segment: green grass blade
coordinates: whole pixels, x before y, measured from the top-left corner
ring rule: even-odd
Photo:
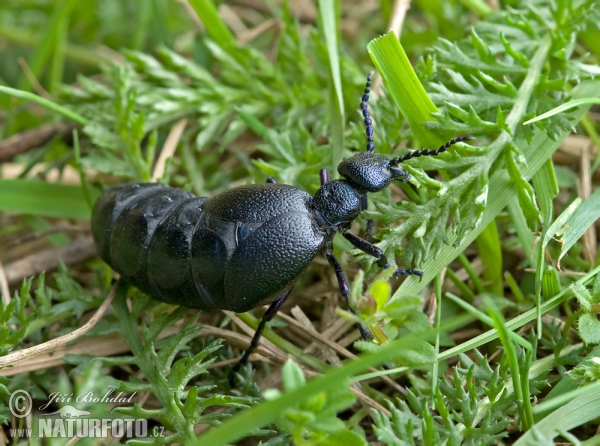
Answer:
[[[326,374],[308,381],[305,386],[284,393],[277,399],[264,402],[248,410],[239,413],[219,426],[215,426],[189,445],[194,446],[202,446],[206,445],[217,446],[232,443],[258,427],[262,427],[276,419],[286,409],[304,400],[311,395],[324,391],[330,387],[338,385],[344,379],[362,372],[370,367],[378,365],[396,354],[402,350],[409,349],[418,337],[414,336],[381,346],[377,351],[362,355],[359,359],[345,362],[342,367],[331,369]]]
[[[222,19],[215,5],[209,0],[190,0],[188,1],[204,24],[211,38],[219,44],[222,48],[235,57],[238,54],[236,41],[234,36]]]
[[[409,124],[414,135],[425,147],[440,147],[447,139],[428,130],[421,124],[432,120],[431,113],[439,111],[426,93],[400,43],[393,31],[385,35],[371,41],[368,45],[368,52],[389,91],[398,107]]]
[[[0,93],[5,93],[14,97],[29,100],[56,112],[82,125],[86,125],[88,121],[86,118],[76,113],[49,100],[35,94],[21,90],[14,89],[9,87],[0,86]]]
[[[29,66],[33,75],[36,79],[40,78],[49,60],[52,62],[56,57],[62,58],[55,54],[55,48],[59,31],[64,25],[65,18],[69,15],[73,5],[75,4],[74,0],[61,0],[53,9],[52,13],[47,23],[44,35],[29,62]],[[18,84],[19,89],[31,89],[30,82],[24,75]]]
[[[494,321],[491,317],[487,315],[468,303],[451,293],[447,291],[446,296],[456,304],[462,308],[466,311],[473,315],[483,322],[491,327],[495,327]],[[508,331],[508,337],[513,341],[525,348],[532,351],[532,345],[526,340],[517,334],[512,331]]]
[[[543,221],[543,226],[540,241],[536,247],[534,259],[536,271],[535,276],[535,286],[536,306],[539,310],[541,301],[541,292],[542,278],[545,268],[545,259],[544,254],[546,245],[548,240],[547,236],[548,230],[551,225],[553,216],[553,201],[558,193],[558,189],[552,160],[548,159],[546,162],[534,176],[533,181],[534,187],[539,200]],[[541,312],[538,311],[537,326],[538,336],[541,336],[542,327]]]
[[[520,416],[520,423],[525,430],[528,430],[533,422],[531,414],[530,399],[530,395],[524,395],[522,384],[521,369],[520,369],[516,350],[509,334],[511,331],[507,330],[504,319],[500,311],[489,296],[484,296],[484,304],[488,309],[488,313],[493,320],[493,324],[497,331],[505,352],[509,366],[518,408]],[[528,350],[531,351],[531,345]]]
[[[335,0],[323,0],[318,2],[319,8],[319,26],[322,37],[325,42],[329,59],[329,98],[330,130],[332,142],[332,162],[333,166],[337,166],[342,160],[345,118],[339,55],[337,29],[337,15],[335,5]]]
[[[568,431],[600,416],[600,387],[595,385],[586,387],[587,391],[582,395],[577,397],[552,413],[534,425],[532,429],[519,438],[514,444],[514,446],[523,446],[531,444],[546,444],[563,431]]]
[[[0,179],[0,211],[12,212],[22,214],[38,215],[50,217],[81,219],[90,219],[91,210],[81,187],[32,180],[14,179],[10,180]],[[92,200],[95,200],[100,195],[91,189]]]
[[[64,5],[64,7],[57,21],[53,30],[52,35],[54,46],[51,56],[50,63],[50,69],[48,85],[49,91],[53,94],[57,92],[61,82],[62,83],[65,60],[65,50],[67,39],[70,15],[76,3],[76,0],[67,0]]]
[[[492,329],[474,338],[455,347],[449,349],[441,353],[438,357],[438,361],[443,361],[457,355],[468,351],[490,342],[498,338],[498,330]],[[526,324],[536,319],[537,315],[537,308],[533,308],[506,322],[506,330],[514,331]],[[551,310],[561,304],[573,295],[573,289],[567,288],[554,298],[542,304],[540,308],[542,314]],[[582,285],[586,285],[600,273],[600,265],[576,282]]]
[[[588,228],[600,219],[600,189],[596,189],[592,195],[575,211],[563,226],[566,227],[562,240],[561,252],[558,259],[559,265],[561,259],[566,253],[583,235]]]
[[[489,225],[486,226],[477,238],[477,243],[482,262],[485,267],[483,274],[484,279],[487,283],[485,287],[491,292],[499,296],[503,295],[503,273],[502,250],[496,222],[492,221]]]
[[[575,387],[574,389],[564,393],[557,397],[549,399],[546,398],[543,402],[536,405],[533,410],[534,416],[547,411],[556,409],[571,401],[576,398],[589,392],[593,392],[600,389],[600,382],[590,384],[580,387]]]
[[[97,68],[100,64],[110,62],[118,62],[113,58],[114,54],[106,50],[106,48],[101,48],[90,46],[79,45],[68,42],[65,43],[65,56],[71,60],[77,63]],[[16,27],[4,23],[0,28],[0,37],[14,43],[29,47],[37,47],[44,38],[42,34]]]
[[[587,98],[583,98],[569,101],[545,113],[527,121],[522,124],[527,125],[547,118],[558,114],[576,107],[582,106],[586,106],[596,105],[600,104],[600,98],[591,97]]]

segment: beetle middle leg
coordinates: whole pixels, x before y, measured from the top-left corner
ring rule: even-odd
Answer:
[[[376,258],[378,266],[385,268],[389,268],[390,266],[387,259],[382,250],[371,243],[347,231],[341,231],[341,234],[357,248],[366,253]],[[423,272],[418,270],[410,269],[396,269],[392,275],[415,275],[422,279]]]
[[[342,268],[339,262],[333,253],[330,246],[325,254],[330,264],[334,269],[341,293],[344,298],[349,309],[353,314],[358,315],[355,309],[350,305],[349,294],[350,289],[348,281]],[[364,341],[372,341],[372,335],[365,327],[358,323],[356,325]]]
[[[256,330],[249,346],[244,353],[242,357],[231,370],[228,376],[229,382],[232,388],[235,386],[234,380],[236,373],[240,370],[242,366],[246,364],[250,355],[257,347],[263,332],[266,325],[276,314],[282,305],[291,293],[291,289],[281,297],[270,305],[268,309],[264,314]]]

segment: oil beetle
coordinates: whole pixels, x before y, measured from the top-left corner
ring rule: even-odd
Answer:
[[[392,158],[374,153],[372,120],[367,106],[373,72],[370,72],[360,105],[366,129],[367,142],[366,150],[340,163],[337,169],[343,180],[329,180],[325,168],[320,171],[321,186],[313,197],[303,190],[268,179],[266,184],[254,184],[237,187],[211,198],[195,196],[185,191],[154,183],[117,186],[104,192],[95,204],[92,216],[92,232],[99,256],[124,278],[142,291],[164,302],[205,310],[222,309],[243,312],[265,304],[271,304],[261,320],[249,347],[228,376],[232,387],[235,374],[256,347],[267,322],[273,318],[288,296],[298,278],[318,254],[324,254],[335,271],[341,292],[348,303],[349,285],[341,266],[333,253],[333,238],[337,231],[357,248],[376,258],[379,266],[385,268],[390,266],[382,250],[371,243],[349,232],[351,224],[367,206],[367,193],[381,191],[395,180],[407,182],[411,177],[399,164],[414,157],[437,155],[456,143],[474,138],[468,137],[455,138],[436,150],[418,150],[401,157]],[[411,269],[397,269],[394,273],[422,276],[422,272]],[[359,326],[363,338],[370,339],[369,331]]]

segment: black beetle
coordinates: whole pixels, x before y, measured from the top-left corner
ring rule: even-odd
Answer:
[[[409,181],[410,175],[398,164],[412,158],[427,155],[437,155],[456,143],[474,138],[460,137],[452,140],[436,150],[418,150],[396,159],[374,153],[372,121],[367,106],[372,76],[370,72],[360,106],[366,128],[367,150],[339,163],[338,172],[345,179],[328,181],[327,170],[320,169],[321,186],[313,197],[303,190],[268,179],[266,184],[252,184],[234,188],[212,198],[198,197],[182,190],[155,183],[118,186],[104,192],[95,204],[92,216],[92,232],[99,256],[124,278],[142,291],[164,302],[205,310],[224,309],[241,312],[270,303],[248,348],[229,376],[232,386],[234,376],[257,345],[266,323],[272,319],[288,296],[297,279],[319,253],[324,253],[335,272],[342,295],[348,301],[349,285],[341,266],[333,253],[332,241],[336,232],[340,233],[357,248],[376,258],[380,267],[390,267],[381,249],[369,242],[370,224],[366,240],[349,232],[350,225],[367,206],[367,193],[381,191],[396,179],[402,182]],[[422,271],[397,269],[394,274],[410,274],[422,276]],[[369,331],[359,326],[363,338],[369,339]]]

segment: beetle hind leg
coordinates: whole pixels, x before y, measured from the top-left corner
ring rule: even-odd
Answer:
[[[242,357],[231,370],[228,376],[229,382],[232,388],[236,386],[234,380],[235,376],[242,366],[246,364],[251,354],[256,348],[258,345],[265,327],[268,322],[275,316],[282,305],[291,293],[291,289],[281,297],[270,305],[268,309],[264,314],[256,330],[249,346],[244,353]]]

